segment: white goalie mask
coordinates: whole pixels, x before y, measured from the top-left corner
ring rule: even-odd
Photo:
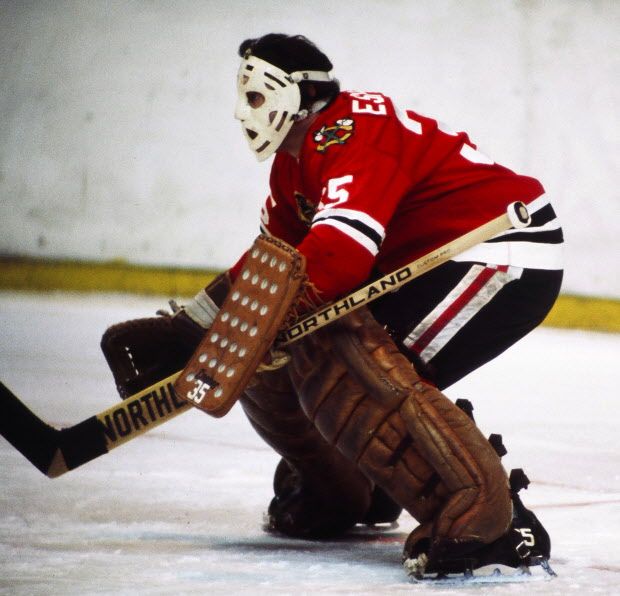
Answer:
[[[329,73],[324,71],[297,71],[290,74],[266,61],[248,54],[242,59],[238,75],[238,98],[234,117],[240,120],[244,134],[250,147],[259,161],[263,161],[272,155],[279,147],[295,122],[303,119],[326,104],[325,100],[318,101],[308,110],[300,110],[301,94],[298,82],[303,81],[325,82],[333,80]],[[264,98],[259,102],[251,103],[252,94]]]

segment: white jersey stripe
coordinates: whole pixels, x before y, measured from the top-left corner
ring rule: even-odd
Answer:
[[[546,194],[543,194],[528,204],[527,208],[530,215],[538,211],[542,208],[549,204],[549,200]]]
[[[507,241],[492,243],[481,243],[453,257],[454,262],[479,262],[500,265],[509,265],[518,267],[551,270],[563,270],[564,255],[563,244],[552,244],[518,241]]]
[[[361,211],[341,208],[327,208],[317,212],[313,219],[313,223],[320,221],[326,218],[338,217],[339,216],[358,221],[375,231],[381,238],[382,241],[385,236],[385,227],[366,213]]]
[[[378,247],[376,243],[363,233],[339,220],[333,219],[326,219],[317,221],[313,225],[313,227],[321,225],[330,225],[346,235],[369,251],[373,257],[377,255],[378,251]]]
[[[531,225],[528,227],[519,229],[518,233],[535,233],[554,230],[561,228],[560,222],[558,218],[554,217],[555,218],[542,225],[536,226]],[[526,206],[531,216],[550,204],[549,200],[545,194],[543,194],[528,205]],[[515,233],[513,228],[495,235],[494,238],[498,238]]]
[[[562,270],[564,265],[564,252],[563,243],[553,243],[540,241],[535,238],[534,234],[554,231],[561,228],[558,218],[556,217],[540,226],[532,226],[517,230],[512,229],[498,234],[493,239],[499,239],[506,237],[505,241],[481,243],[454,257],[453,260],[459,262],[478,262],[499,265],[505,265],[526,268],[549,270]],[[528,205],[528,210],[531,216],[550,204],[549,199],[544,193]],[[510,240],[510,236],[516,232],[520,234],[532,234],[532,241],[522,240]]]
[[[560,222],[556,217],[554,219],[542,225],[538,226],[531,226],[519,229],[517,233],[536,233],[546,231],[555,230],[561,228]],[[515,229],[511,229],[499,233],[492,238],[500,238],[504,236],[508,236],[515,233]]]

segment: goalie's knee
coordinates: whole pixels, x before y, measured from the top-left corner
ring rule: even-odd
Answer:
[[[241,399],[241,403],[248,418],[261,437],[283,457],[276,471],[274,479],[274,498],[269,506],[268,519],[268,529],[292,536],[317,538],[340,534],[356,523],[362,521],[371,503],[373,485],[357,467],[324,438],[302,409],[295,391],[290,382],[285,368],[258,374]]]

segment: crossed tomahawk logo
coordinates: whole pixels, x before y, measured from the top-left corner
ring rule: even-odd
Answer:
[[[314,134],[314,140],[317,144],[316,150],[322,153],[326,151],[329,146],[336,145],[342,145],[353,135],[354,122],[351,118],[338,119],[333,126],[329,126],[323,125],[320,130],[316,131]]]

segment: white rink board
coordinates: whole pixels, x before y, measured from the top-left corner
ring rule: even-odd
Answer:
[[[467,132],[483,151],[502,164],[541,180],[558,212],[567,236],[565,292],[620,298],[618,199],[618,34],[620,4],[615,0],[504,2],[493,0],[391,0],[387,2],[356,0],[297,2],[263,0],[259,5],[243,0],[212,1],[110,0],[104,2],[59,0],[52,2],[1,2],[0,10],[0,253],[93,260],[123,259],[145,264],[223,268],[233,264],[258,233],[259,209],[267,195],[268,163],[259,165],[252,156],[233,117],[238,45],[243,39],[274,31],[307,34],[331,57],[343,88],[387,92],[404,105]]]

